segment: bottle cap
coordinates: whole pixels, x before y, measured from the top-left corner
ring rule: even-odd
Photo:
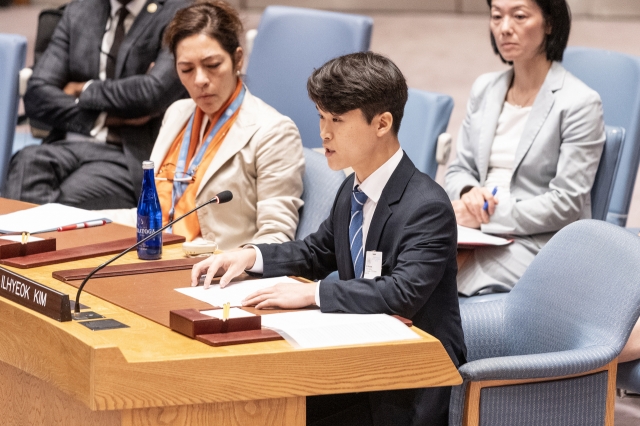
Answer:
[[[154,162],[152,161],[144,161],[143,160],[142,165],[143,170],[154,169]]]

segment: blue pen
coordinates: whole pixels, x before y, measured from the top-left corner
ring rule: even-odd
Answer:
[[[497,192],[498,188],[496,185],[491,192],[492,196],[495,196]],[[483,210],[487,211],[488,209],[488,201],[485,201],[483,205]]]

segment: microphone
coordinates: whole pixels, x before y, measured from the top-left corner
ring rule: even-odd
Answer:
[[[127,249],[97,267],[87,275],[79,287],[75,300],[74,315],[77,318],[80,314],[80,302],[79,302],[81,293],[88,280],[97,272],[137,247],[148,240],[156,236],[166,229],[182,219],[203,207],[212,203],[221,204],[231,201],[233,197],[232,191],[226,190],[219,193],[214,197],[208,201],[198,206],[154,232]]]

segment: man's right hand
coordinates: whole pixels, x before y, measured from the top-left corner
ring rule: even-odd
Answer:
[[[222,289],[234,278],[238,276],[255,265],[256,257],[256,251],[252,246],[242,249],[219,254],[215,254],[193,266],[191,277],[191,286],[197,286],[200,276],[206,272],[206,278],[204,282],[204,287],[206,290],[210,286],[212,279],[219,270],[225,271],[220,280],[220,285]]]

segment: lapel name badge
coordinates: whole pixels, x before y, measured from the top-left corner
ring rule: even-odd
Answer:
[[[372,279],[381,275],[382,256],[382,252],[373,251],[366,252],[364,272],[363,278],[368,279]]]

